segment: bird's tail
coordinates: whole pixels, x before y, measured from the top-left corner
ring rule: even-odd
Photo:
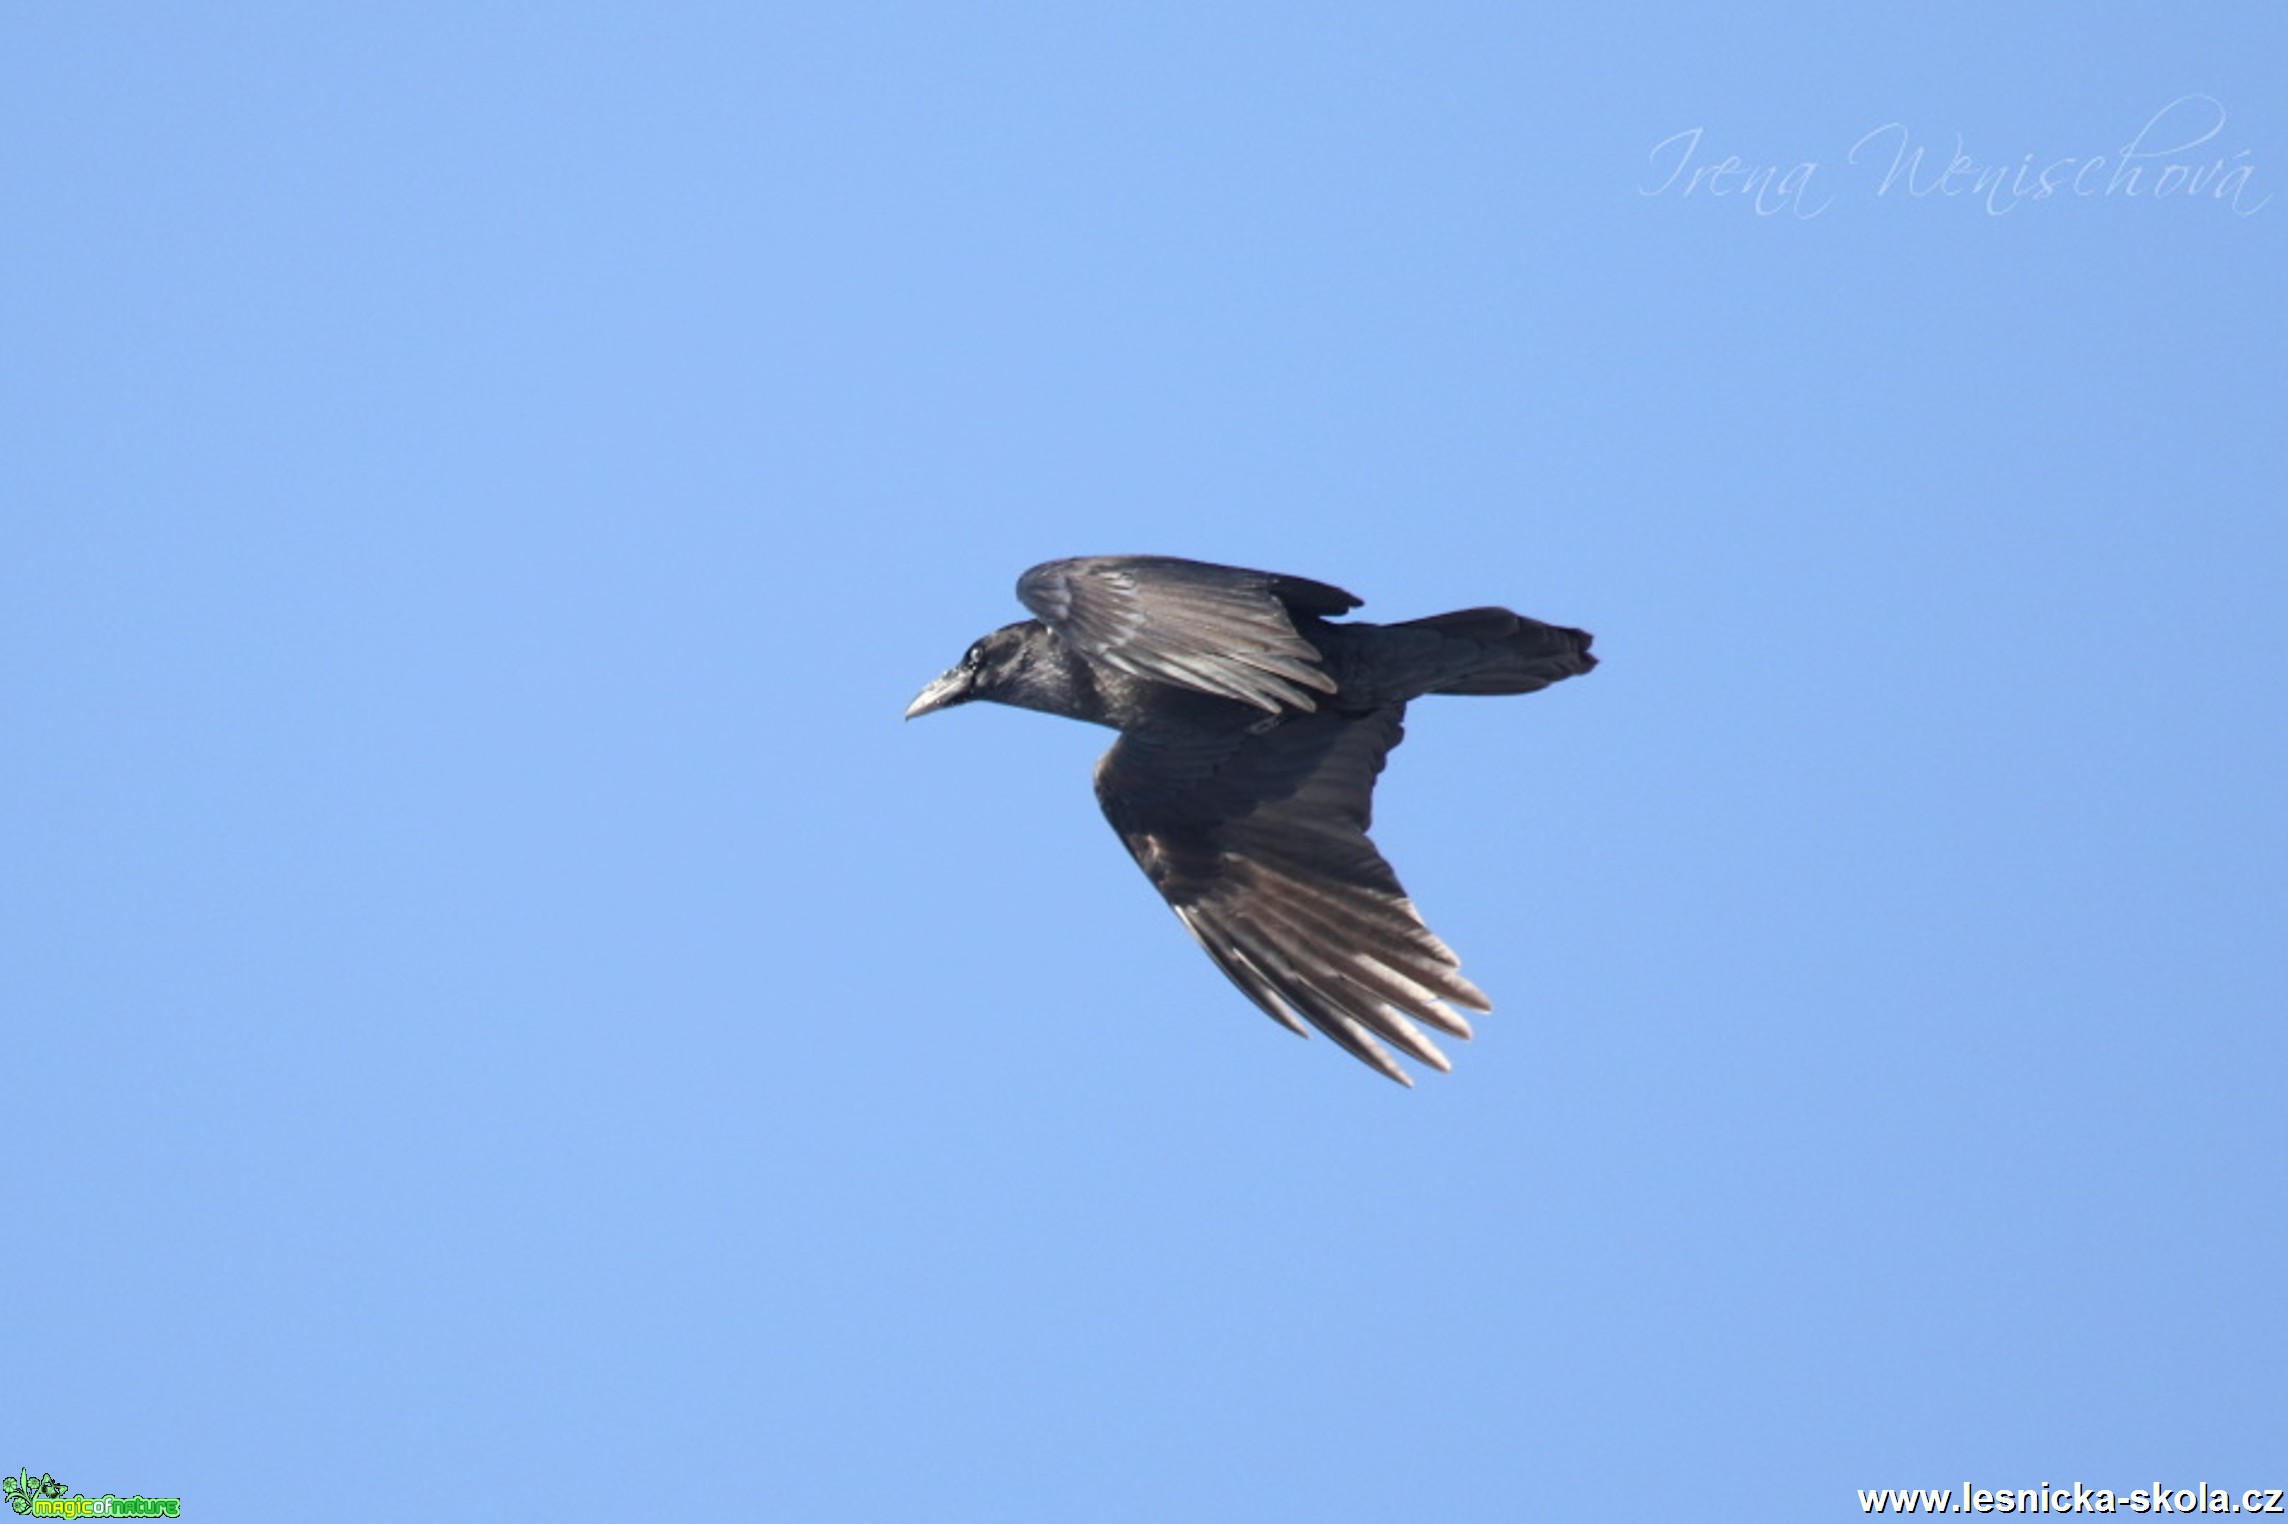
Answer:
[[[1500,695],[1532,692],[1594,668],[1598,660],[1589,652],[1593,637],[1586,631],[1543,623],[1497,607],[1483,607],[1432,616],[1387,627],[1393,631],[1419,632],[1436,638],[1410,650],[1422,682],[1418,692],[1465,695]]]

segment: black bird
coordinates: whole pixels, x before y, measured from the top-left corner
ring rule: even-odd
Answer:
[[[1499,608],[1477,608],[1391,625],[1327,622],[1362,602],[1338,587],[1307,579],[1165,557],[1117,556],[1060,560],[1031,568],[1017,582],[1018,599],[1038,617],[991,632],[911,702],[907,719],[980,698],[1110,726],[1122,733],[1094,772],[1100,805],[1129,850],[1210,958],[1255,1004],[1301,1036],[1305,1020],[1394,1081],[1412,1083],[1381,1042],[1444,1072],[1451,1064],[1414,1022],[1466,1039],[1472,1030],[1456,1007],[1486,1013],[1488,998],[1460,974],[1458,959],[1422,922],[1394,873],[1368,838],[1373,783],[1397,743],[1406,702],[1427,694],[1530,693],[1596,666],[1588,632],[1538,622]]]

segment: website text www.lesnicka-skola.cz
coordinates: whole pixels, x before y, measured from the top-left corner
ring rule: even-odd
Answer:
[[[2206,1484],[2180,1488],[2156,1485],[2122,1493],[2090,1488],[2083,1484],[2048,1484],[2028,1489],[1985,1489],[1964,1481],[1958,1488],[1858,1489],[1863,1514],[2011,1514],[2280,1515],[2288,1512],[2288,1488],[2251,1488],[2238,1491]]]

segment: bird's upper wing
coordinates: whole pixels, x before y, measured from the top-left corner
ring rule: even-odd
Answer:
[[[1401,1083],[1412,1083],[1377,1038],[1442,1071],[1451,1066],[1414,1021],[1466,1039],[1471,1027],[1452,1006],[1489,1011],[1487,997],[1458,973],[1458,959],[1421,921],[1391,868],[1368,839],[1372,788],[1389,750],[1402,739],[1402,705],[1358,715],[1329,712],[1289,716],[1259,733],[1145,729],[1127,732],[1099,763],[1095,782],[1101,806],[1137,861],[1215,963],[1262,1009],[1300,1034],[1306,1020],[1362,1060]]]
[[[1165,557],[1081,557],[1035,566],[1020,578],[1017,590],[1022,603],[1081,654],[1123,672],[1245,702],[1271,712],[1315,709],[1314,693],[1333,693],[1338,685],[1319,667],[1320,653],[1297,632],[1290,613],[1341,614],[1361,601],[1343,590],[1307,579]]]

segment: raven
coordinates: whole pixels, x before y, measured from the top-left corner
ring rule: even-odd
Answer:
[[[1492,1007],[1429,928],[1368,836],[1374,782],[1399,741],[1406,703],[1422,695],[1528,693],[1594,668],[1590,634],[1483,607],[1390,625],[1328,622],[1362,603],[1352,593],[1309,579],[1167,557],[1109,556],[1052,561],[1025,572],[1017,597],[1036,617],[989,633],[911,702],[907,719],[981,698],[1108,726],[1121,733],[1094,772],[1099,803],[1130,852],[1210,958],[1255,1004],[1300,1036],[1306,1020],[1356,1057],[1402,1085],[1413,1082],[1381,1043],[1444,1072],[1451,1064],[1414,1021],[1466,1040],[1472,1028],[1456,1007],[1483,1013]]]

